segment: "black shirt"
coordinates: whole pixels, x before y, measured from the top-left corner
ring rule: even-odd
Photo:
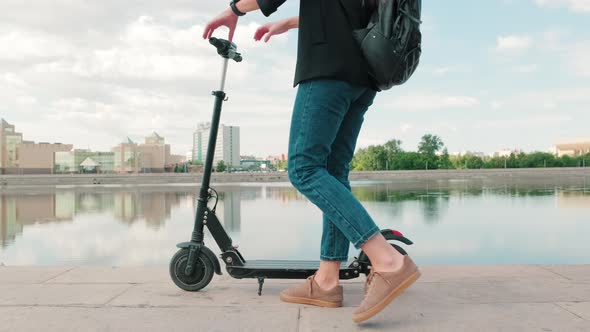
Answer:
[[[352,37],[352,30],[366,27],[369,17],[368,9],[364,8],[361,0],[300,0],[299,29],[297,64],[294,82],[294,86],[306,80],[321,78],[338,79],[357,85],[372,87],[368,73],[368,66],[362,55],[360,49]],[[275,12],[286,0],[256,0],[264,16],[268,16]]]

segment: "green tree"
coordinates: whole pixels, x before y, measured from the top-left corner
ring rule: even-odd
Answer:
[[[463,161],[467,169],[478,169],[483,168],[484,164],[483,160],[481,157],[473,155],[474,154],[467,154],[463,156]]]
[[[450,169],[454,168],[449,156],[448,149],[444,147],[442,157],[441,155],[438,161],[438,169]]]
[[[484,159],[484,163],[483,167],[489,169],[494,169],[503,168],[507,167],[507,158],[505,157],[491,157],[493,158]]]
[[[524,168],[549,167],[554,167],[558,165],[557,161],[554,155],[550,153],[540,152],[533,152],[535,153],[525,154],[523,153],[518,155],[518,159],[519,167]]]
[[[401,148],[402,140],[392,139],[385,143],[384,146],[386,157],[386,170],[396,170],[400,169],[398,161],[399,156],[404,153],[403,149]]]
[[[280,170],[287,170],[288,166],[288,161],[286,160],[281,160],[277,162],[277,169]]]
[[[439,165],[439,158],[436,154],[445,146],[441,138],[435,135],[427,134],[422,137],[420,144],[419,142],[418,151],[422,156],[424,160],[424,168],[431,169],[437,169]]]
[[[216,170],[216,172],[224,172],[226,169],[227,168],[223,160],[220,160],[217,165]]]
[[[403,150],[401,147],[402,142],[401,140],[393,139],[385,143],[384,146],[386,150],[387,151],[393,154],[395,154],[403,152]]]
[[[484,159],[480,157],[476,156],[472,154],[466,154],[459,156],[452,156],[452,163],[455,169],[479,169],[484,167]]]
[[[354,170],[362,171],[366,171],[385,170],[388,165],[388,154],[384,146],[369,146],[368,148],[359,150],[353,159],[352,166]]]
[[[397,161],[398,169],[401,170],[422,170],[426,168],[426,161],[424,157],[420,153],[414,152],[403,152],[398,155]]]
[[[437,152],[439,152],[444,146],[444,144],[440,137],[435,135],[427,134],[422,137],[418,147],[418,152],[424,155],[429,156],[435,156]]]

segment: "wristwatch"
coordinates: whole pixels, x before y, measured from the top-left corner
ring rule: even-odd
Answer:
[[[237,9],[236,4],[241,0],[233,0],[230,2],[230,6],[233,12],[238,16],[244,16],[246,13],[239,11],[239,9]]]

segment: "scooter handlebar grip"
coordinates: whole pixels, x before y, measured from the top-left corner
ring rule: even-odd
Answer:
[[[209,40],[210,44],[216,47],[218,47],[220,43],[220,40],[214,37],[211,37]]]

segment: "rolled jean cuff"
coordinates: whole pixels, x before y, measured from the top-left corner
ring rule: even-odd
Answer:
[[[348,257],[341,256],[339,257],[330,256],[320,255],[320,260],[323,261],[329,261],[327,262],[333,261],[344,262],[348,261]]]
[[[371,230],[363,235],[355,242],[353,244],[356,249],[360,249],[366,242],[374,236],[381,232],[379,228],[375,226],[376,227],[371,228]]]

